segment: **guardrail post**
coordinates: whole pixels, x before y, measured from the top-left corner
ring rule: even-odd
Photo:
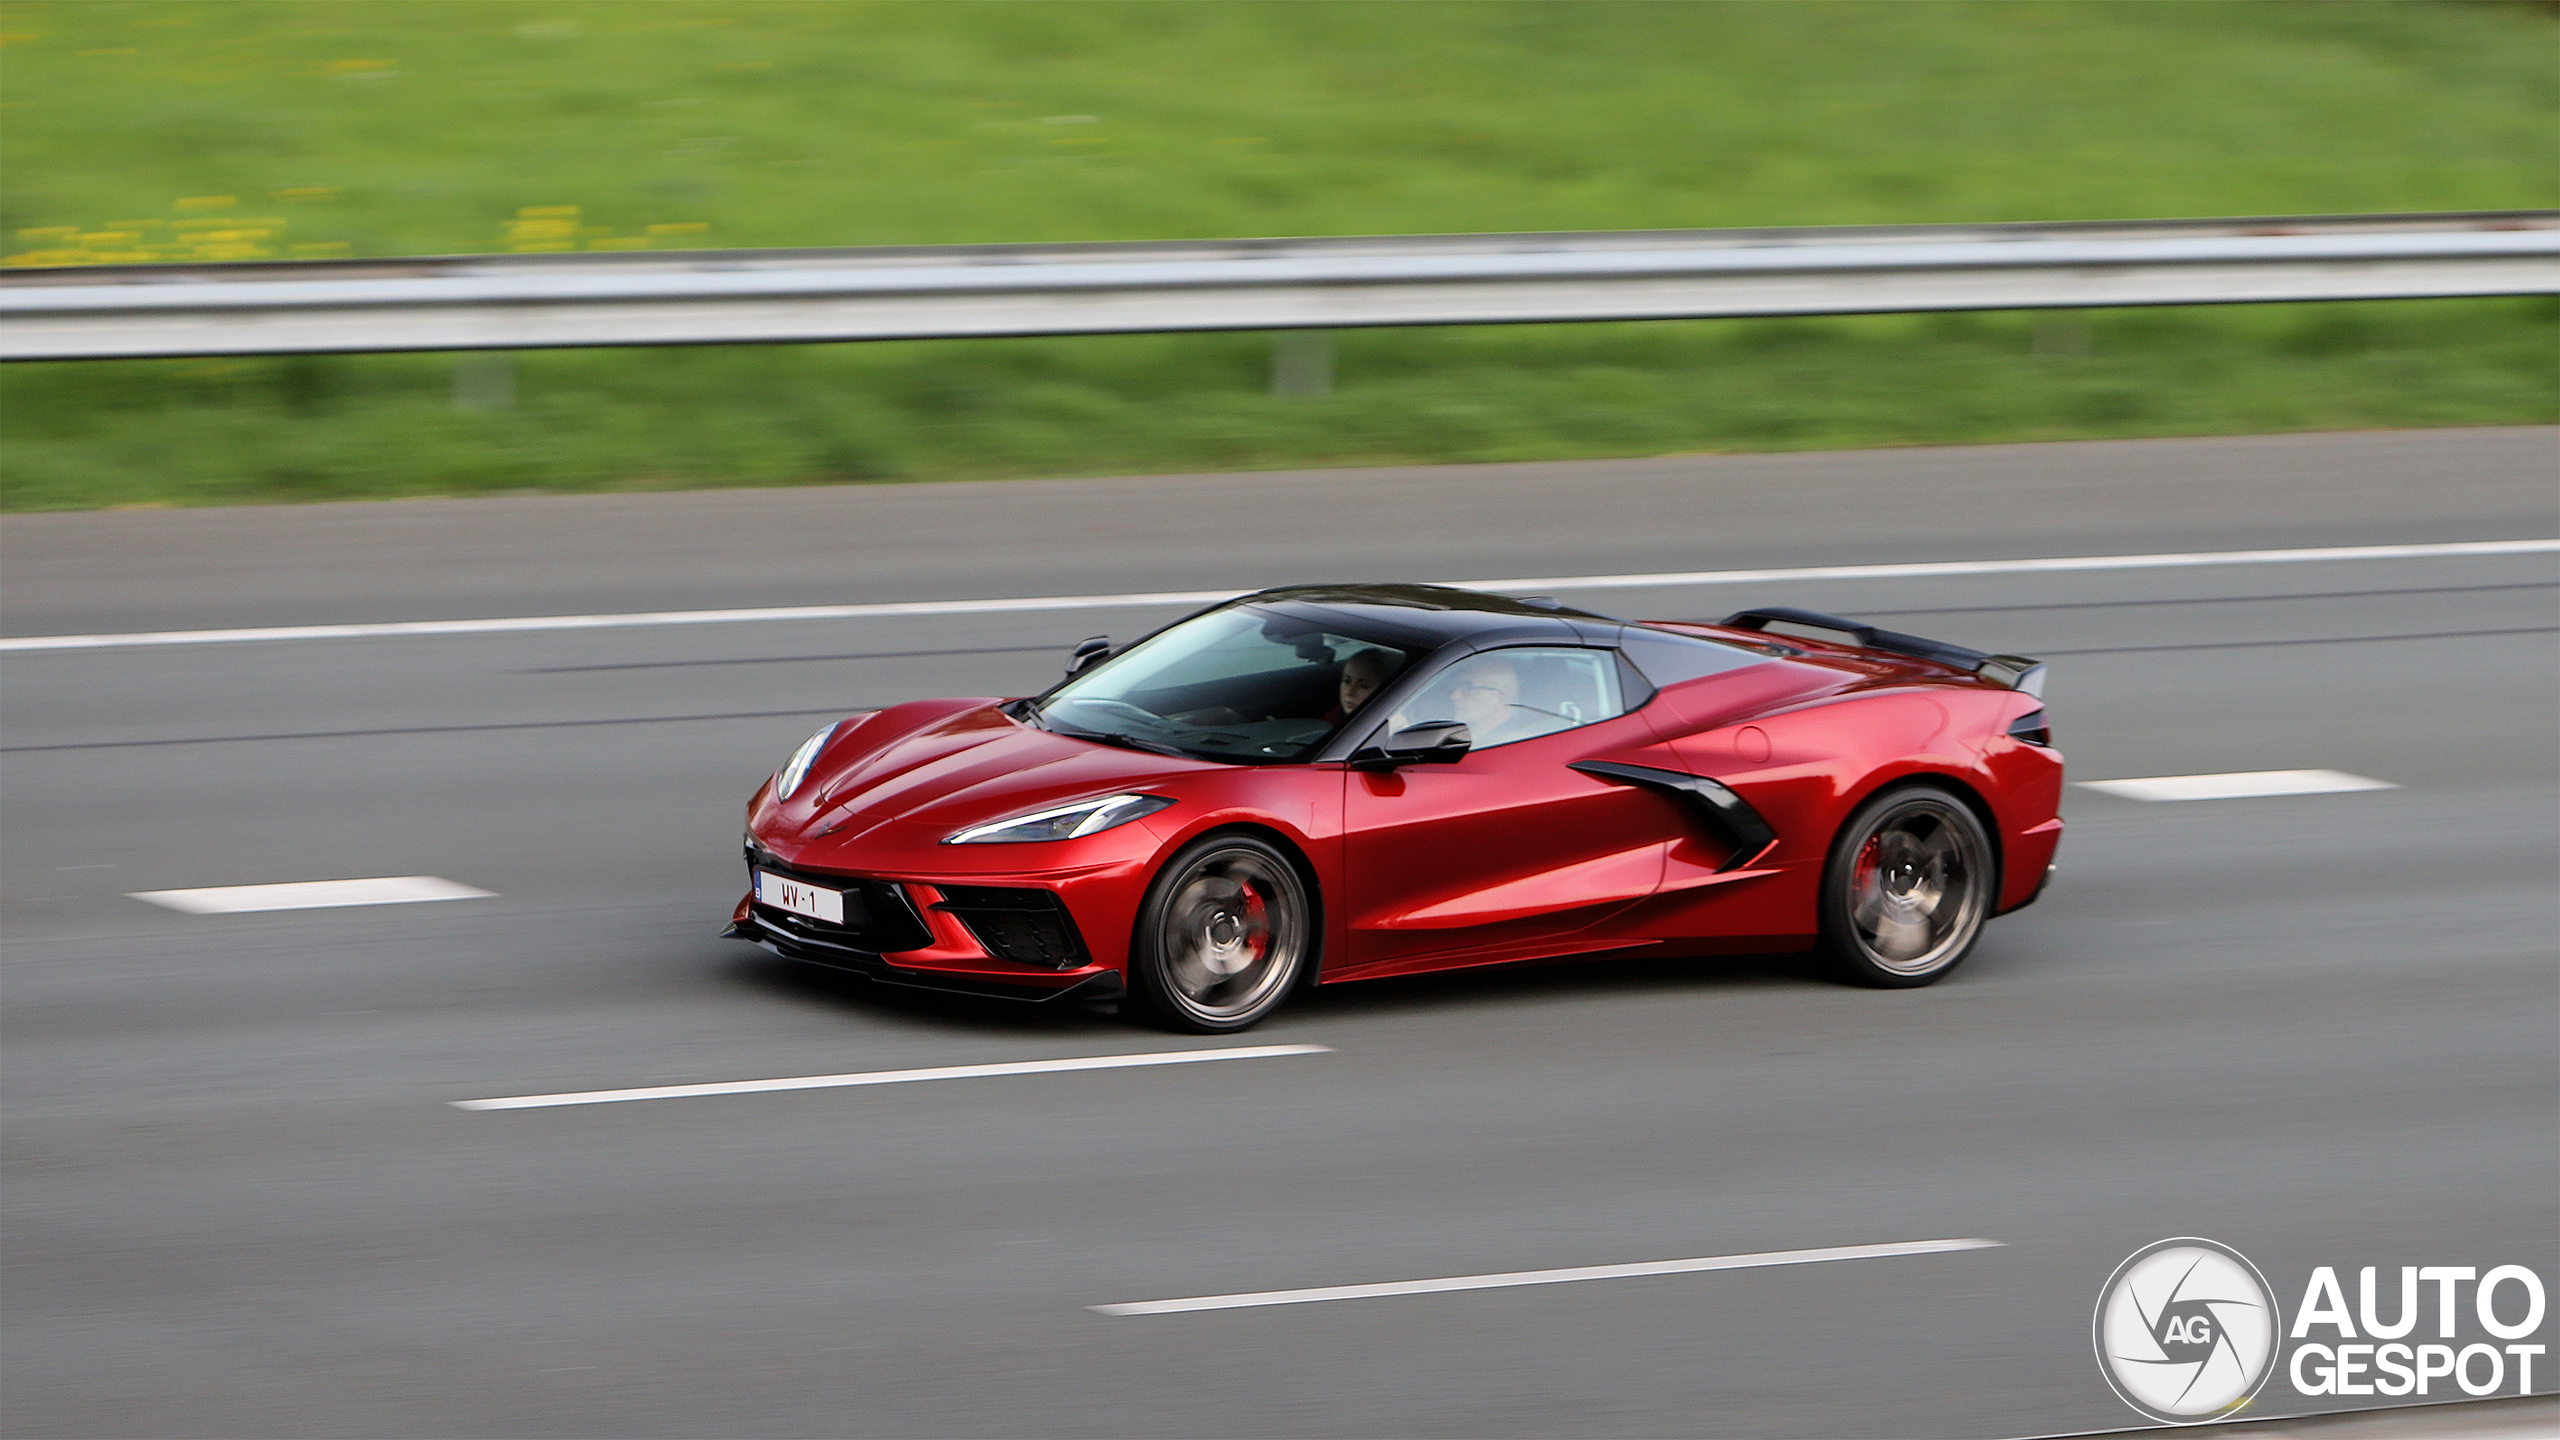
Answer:
[[[1295,330],[1280,332],[1274,339],[1270,373],[1270,393],[1276,397],[1317,397],[1332,393],[1334,358],[1331,332],[1320,330]]]
[[[2035,318],[2031,337],[2031,353],[2040,358],[2076,358],[2090,354],[2093,339],[2087,312],[2080,310],[2051,310],[2038,313]]]
[[[514,404],[516,384],[512,354],[502,351],[468,351],[457,353],[453,360],[452,397],[454,408],[463,411],[493,411],[509,409]]]

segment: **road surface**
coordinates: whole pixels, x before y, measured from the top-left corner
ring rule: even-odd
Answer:
[[[2161,1236],[2206,1235],[2246,1252],[2292,1309],[2311,1267],[2525,1264],[2560,1282],[2554,704],[2560,560],[2549,553],[1703,584],[1560,593],[1611,613],[1672,618],[1799,603],[2055,663],[2050,710],[2076,780],[2331,768],[2395,788],[2164,804],[2074,789],[2059,881],[1939,987],[1900,994],[1833,987],[1783,961],[1621,959],[1342,987],[1231,1040],[1162,1036],[1103,1013],[916,998],[797,970],[714,936],[739,892],[739,807],[789,748],[830,714],[912,696],[1036,690],[1084,634],[1132,636],[1180,612],[1166,605],[0,652],[0,899],[6,900],[7,1433],[24,1436],[1545,1436],[1998,1436],[2133,1425],[2090,1357],[2090,1308],[2119,1260]],[[0,528],[0,635],[27,636],[1221,589],[1308,580],[1573,576],[2530,539],[2560,534],[2560,431],[2483,430],[1414,469],[10,517]],[[1997,1247],[1172,1314],[1100,1314],[1117,1303],[1946,1239]],[[1257,1059],[474,1113],[453,1100],[1229,1047],[1326,1047]],[[161,890],[416,874],[493,893],[449,902],[195,915],[126,897]],[[2292,1397],[2280,1378],[2258,1405],[2271,1414],[2377,1402]]]

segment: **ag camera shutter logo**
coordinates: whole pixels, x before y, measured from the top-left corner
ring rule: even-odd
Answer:
[[[2102,1291],[2093,1322],[2093,1342],[2101,1368],[2120,1397],[2146,1416],[2175,1425],[2222,1419],[2248,1402],[2272,1374],[2282,1326],[2270,1288],[2258,1269],[2240,1253],[2209,1239],[2184,1237],[2160,1240],[2123,1261]]]

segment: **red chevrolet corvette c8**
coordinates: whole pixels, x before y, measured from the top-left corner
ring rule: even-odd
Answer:
[[[2059,839],[2062,768],[2042,708],[2043,667],[1814,612],[1766,607],[1707,623],[1622,621],[1547,601],[1425,585],[1365,584],[1272,589],[1204,609],[1117,651],[1098,639],[1078,647],[1063,681],[1036,697],[917,700],[843,718],[808,739],[747,806],[749,889],[726,932],[782,955],[895,983],[1031,999],[1116,996],[1154,1022],[1195,1033],[1242,1030],[1306,986],[1445,969],[1608,953],[1712,954],[1814,951],[1843,979],[1884,988],[1926,985],[1957,966],[1990,918],[2037,898]]]

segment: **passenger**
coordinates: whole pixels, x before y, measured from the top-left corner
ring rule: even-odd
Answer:
[[[1343,663],[1338,682],[1338,704],[1321,718],[1328,723],[1341,723],[1361,708],[1391,676],[1396,668],[1394,658],[1384,649],[1368,648],[1356,652]]]

